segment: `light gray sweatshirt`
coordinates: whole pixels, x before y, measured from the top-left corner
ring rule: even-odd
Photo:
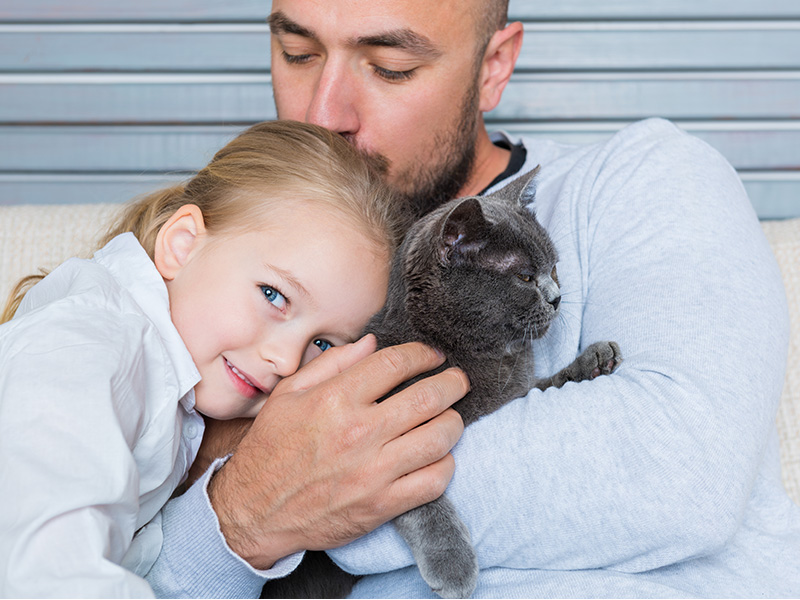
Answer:
[[[800,509],[790,501],[781,484],[775,418],[784,376],[789,330],[788,314],[779,270],[736,172],[717,152],[663,120],[653,119],[630,125],[605,143],[571,147],[536,138],[524,139],[528,157],[522,173],[541,163],[534,210],[555,241],[563,297],[559,319],[535,346],[537,375],[551,374],[571,362],[584,347],[598,340],[618,341],[625,361],[616,374],[543,392],[537,390],[470,426],[455,449],[456,473],[447,492],[470,530],[482,570],[474,597],[800,597]],[[200,483],[165,509],[163,552],[148,578],[159,594],[217,596],[255,594],[266,575],[241,568],[231,570]],[[353,591],[357,597],[434,597],[415,567],[405,544],[390,524],[331,554],[346,569],[367,575]],[[273,577],[293,568],[295,557],[268,574]]]

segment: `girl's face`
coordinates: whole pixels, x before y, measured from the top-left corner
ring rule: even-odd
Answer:
[[[328,348],[355,341],[371,315],[383,307],[388,281],[388,256],[358,230],[322,208],[292,202],[291,206],[271,210],[266,226],[245,232],[209,235],[202,228],[194,234],[179,231],[172,244],[177,269],[162,271],[157,248],[156,263],[167,281],[172,319],[203,378],[195,388],[197,411],[215,419],[255,416],[277,383]]]

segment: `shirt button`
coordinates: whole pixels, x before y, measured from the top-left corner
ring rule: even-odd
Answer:
[[[193,439],[197,436],[198,432],[198,428],[196,424],[191,422],[184,427],[184,432],[187,438]]]

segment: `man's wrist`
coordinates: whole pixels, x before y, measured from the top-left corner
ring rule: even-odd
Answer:
[[[222,537],[230,550],[253,568],[260,571],[270,570],[281,559],[292,554],[294,550],[281,551],[276,544],[265,545],[258,535],[265,530],[256,524],[247,512],[249,506],[254,505],[243,496],[247,490],[246,483],[236,476],[236,464],[231,464],[229,456],[215,464],[206,486],[206,492],[212,509],[216,515]],[[273,542],[277,536],[271,536]]]

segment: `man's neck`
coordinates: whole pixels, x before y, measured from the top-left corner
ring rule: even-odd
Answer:
[[[511,155],[510,151],[493,144],[485,127],[481,123],[476,144],[475,162],[470,177],[459,193],[459,197],[479,194],[483,190],[499,175],[506,169]]]

